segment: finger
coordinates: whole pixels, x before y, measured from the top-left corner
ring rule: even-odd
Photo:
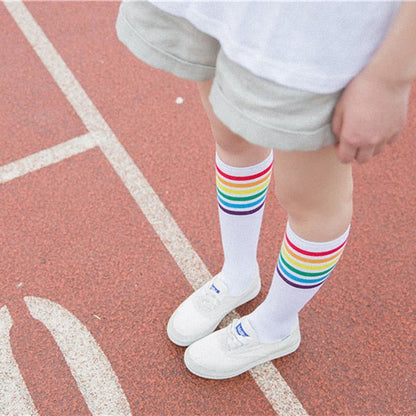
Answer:
[[[357,162],[361,164],[366,162],[373,157],[375,150],[375,146],[363,146],[359,148],[358,149],[356,153],[355,158]]]
[[[373,152],[373,156],[377,155],[384,151],[385,146],[386,148],[386,143],[383,143],[375,147]]]
[[[342,112],[340,111],[336,111],[339,109],[336,107],[334,114],[332,118],[332,124],[331,122],[332,131],[337,138],[339,138],[341,133],[342,123],[343,119],[342,118]]]
[[[400,134],[399,133],[394,135],[388,140],[387,139],[387,144],[391,144],[397,140],[399,138]]]
[[[357,150],[357,147],[348,143],[344,141],[340,140],[336,147],[336,152],[338,157],[341,162],[347,164],[347,163],[351,163],[355,158]]]

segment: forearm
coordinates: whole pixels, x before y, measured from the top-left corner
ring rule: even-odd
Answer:
[[[364,71],[384,81],[397,85],[410,84],[416,77],[416,2],[412,1],[405,1],[401,6],[395,19],[390,29],[381,45],[367,66]]]

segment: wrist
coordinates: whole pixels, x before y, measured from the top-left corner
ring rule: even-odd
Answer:
[[[414,23],[416,18],[416,2],[407,2],[403,1],[401,5],[399,11],[381,44],[372,57],[364,71],[370,72],[372,78],[379,80],[384,85],[394,89],[408,89],[416,78],[416,27]]]
[[[401,73],[397,71],[389,71],[387,67],[379,66],[375,63],[371,63],[359,74],[372,82],[377,84],[388,89],[398,91],[410,91],[412,84],[415,79],[415,76],[408,74]]]

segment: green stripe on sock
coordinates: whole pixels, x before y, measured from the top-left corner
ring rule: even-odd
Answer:
[[[217,186],[217,189],[218,193],[226,199],[234,201],[247,201],[255,199],[261,196],[262,195],[267,191],[267,187],[263,190],[256,194],[245,197],[235,197],[224,194]]]
[[[310,277],[317,277],[322,276],[326,274],[331,271],[336,266],[334,265],[327,269],[326,269],[322,272],[315,273],[307,272],[302,271],[291,265],[285,260],[282,254],[283,253],[280,253],[280,257],[282,262],[287,268],[296,273],[303,276]]]

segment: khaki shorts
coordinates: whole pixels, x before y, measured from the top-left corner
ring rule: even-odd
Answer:
[[[214,79],[209,99],[216,115],[230,130],[256,145],[287,151],[312,151],[334,143],[338,140],[332,132],[331,121],[334,108],[342,91],[328,94],[319,94],[287,87],[259,77],[227,58],[216,39],[198,30],[185,19],[171,15],[144,1],[129,1],[121,3],[116,26],[118,37],[131,51],[139,59],[152,66],[166,71],[184,79],[199,81]]]

